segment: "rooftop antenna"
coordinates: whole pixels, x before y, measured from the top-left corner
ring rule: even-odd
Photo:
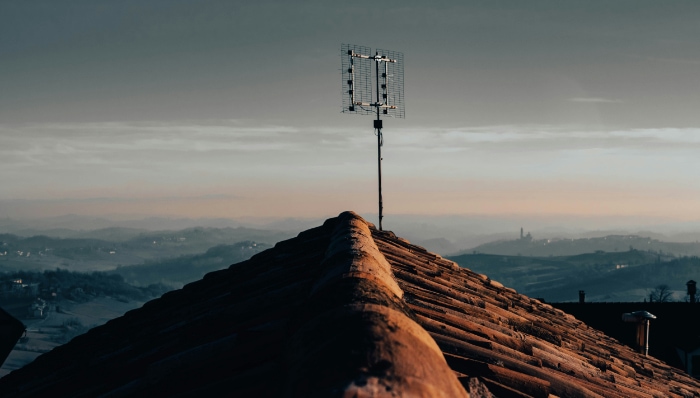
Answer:
[[[383,210],[381,168],[381,148],[383,144],[382,124],[381,115],[398,118],[405,118],[403,78],[404,74],[403,63],[403,53],[376,48],[374,52],[368,47],[349,44],[341,44],[341,51],[343,95],[342,112],[366,115],[377,114],[373,124],[377,138],[378,168],[378,208],[379,230],[382,230]],[[374,85],[372,78],[374,68]]]

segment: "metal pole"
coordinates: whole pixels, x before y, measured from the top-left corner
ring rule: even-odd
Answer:
[[[381,133],[382,126],[380,118],[380,96],[379,73],[379,67],[378,52],[375,52],[376,81],[376,103],[377,119],[374,126],[377,128],[378,148],[378,209],[379,231],[383,230],[382,228],[383,208],[382,193],[381,170],[381,161],[382,131]]]
[[[378,138],[378,187],[379,209],[379,230],[382,230],[383,209],[382,190],[382,179],[381,166],[382,156],[381,158],[382,135],[381,128],[379,128],[377,136]]]
[[[355,79],[354,60],[354,51],[350,51],[349,53],[350,59],[350,67],[349,71],[350,75],[350,110],[354,110],[355,104],[355,92],[354,83]]]
[[[645,332],[644,341],[644,348],[643,352],[644,356],[648,356],[649,344],[649,336],[650,320],[645,318],[644,323]]]

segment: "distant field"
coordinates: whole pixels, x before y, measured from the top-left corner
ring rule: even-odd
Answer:
[[[521,239],[496,241],[480,245],[468,250],[463,251],[457,254],[477,253],[486,254],[496,254],[514,256],[533,256],[537,257],[558,256],[570,256],[579,254],[594,253],[598,251],[609,253],[622,253],[634,250],[645,252],[654,252],[661,255],[684,256],[700,256],[700,242],[667,242],[652,238],[634,235],[610,235],[602,237],[571,239],[534,239],[527,237]]]
[[[662,255],[655,252],[636,250],[629,250],[625,252],[599,252],[564,256],[538,257],[483,254],[466,254],[448,257],[462,266],[485,275],[531,297],[542,298],[551,302],[578,301],[578,290],[584,290],[588,301],[643,301],[656,286],[666,283],[674,293],[674,300],[681,301],[685,299],[685,284],[689,279],[697,280],[700,276],[700,259],[696,257],[676,257],[666,254]]]
[[[26,314],[19,318],[27,328],[27,334],[17,343],[5,362],[0,369],[0,377],[29,363],[42,354],[56,347],[69,341],[74,337],[85,332],[93,327],[101,325],[112,319],[120,316],[132,309],[140,307],[143,303],[134,301],[126,302],[107,297],[102,297],[89,302],[79,303],[68,301],[57,302],[61,312],[56,312],[56,303],[52,306],[46,318],[40,319],[27,319],[26,310],[22,311],[17,307],[16,313],[22,313]]]
[[[74,232],[68,237],[37,235],[28,237],[9,234],[0,234],[0,271],[6,272],[28,270],[39,271],[59,268],[80,272],[107,271],[115,269],[120,266],[131,266],[189,255],[201,254],[213,247],[221,245],[234,245],[241,242],[251,242],[269,247],[279,241],[294,235],[284,232],[243,228],[191,228],[174,231],[148,231],[114,228],[109,228],[103,230]],[[60,231],[64,236],[68,232]],[[237,258],[233,261],[242,261]]]

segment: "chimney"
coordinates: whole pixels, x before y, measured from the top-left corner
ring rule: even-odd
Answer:
[[[579,304],[584,304],[585,302],[585,291],[583,290],[579,290]]]
[[[687,287],[687,293],[689,297],[689,302],[691,303],[695,303],[696,301],[696,282],[692,280],[691,280],[686,283]]]
[[[649,344],[649,337],[650,319],[656,319],[656,316],[646,311],[637,311],[630,313],[625,313],[621,316],[623,321],[628,322],[637,323],[636,341],[639,352],[645,356],[648,356]]]

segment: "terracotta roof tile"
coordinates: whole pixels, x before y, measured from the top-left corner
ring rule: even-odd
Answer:
[[[398,237],[392,233],[379,231],[354,213],[347,212],[228,269],[218,271],[94,329],[0,380],[2,396],[32,396],[46,394],[69,396],[225,395],[242,396],[426,396],[519,397],[700,397],[700,382],[651,357],[644,357],[562,311],[525,296]]]
[[[420,323],[436,340],[445,353],[452,368],[463,375],[483,378],[485,385],[506,393],[508,388],[532,396],[547,396],[551,394],[561,396],[676,396],[681,389],[691,396],[700,396],[700,383],[681,372],[651,357],[644,357],[550,305],[518,294],[483,275],[476,274],[467,269],[455,270],[451,262],[423,254],[420,249],[412,249],[405,241],[401,244],[411,254],[403,256],[395,251],[391,236],[375,230],[374,235],[381,252],[390,252],[387,257],[406,296],[406,301],[418,317]]]

